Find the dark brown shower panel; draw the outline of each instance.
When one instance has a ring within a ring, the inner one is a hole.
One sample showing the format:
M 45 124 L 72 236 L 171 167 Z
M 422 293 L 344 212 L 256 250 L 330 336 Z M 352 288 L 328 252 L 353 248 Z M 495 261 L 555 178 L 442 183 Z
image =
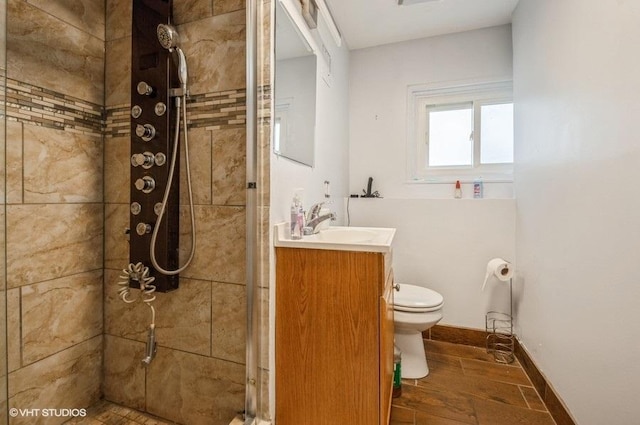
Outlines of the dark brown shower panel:
M 175 99 L 169 93 L 171 88 L 180 87 L 176 67 L 169 51 L 160 45 L 157 35 L 158 24 L 171 24 L 172 0 L 133 0 L 131 78 L 131 143 L 130 232 L 130 262 L 135 264 L 141 262 L 150 268 L 157 291 L 167 292 L 178 288 L 178 275 L 167 276 L 155 270 L 150 260 L 150 247 L 153 231 L 158 219 L 158 215 L 169 176 L 169 167 L 172 158 L 176 121 Z M 179 178 L 174 178 L 164 214 L 160 224 L 155 245 L 156 260 L 159 266 L 165 269 L 176 269 L 178 265 L 179 231 Z M 177 158 L 175 176 L 179 176 L 179 158 Z M 131 280 L 130 287 L 139 287 L 139 282 Z

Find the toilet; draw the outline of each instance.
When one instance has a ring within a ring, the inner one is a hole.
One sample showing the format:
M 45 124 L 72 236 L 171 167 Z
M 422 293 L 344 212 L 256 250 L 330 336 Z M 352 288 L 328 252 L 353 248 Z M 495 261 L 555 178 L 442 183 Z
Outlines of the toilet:
M 443 296 L 437 292 L 430 289 L 409 284 L 397 283 L 394 295 L 394 306 L 395 344 L 402 351 L 401 368 L 401 376 L 405 379 L 418 379 L 427 376 L 429 372 L 424 347 L 422 332 L 432 327 L 442 319 L 442 310 L 444 303 Z

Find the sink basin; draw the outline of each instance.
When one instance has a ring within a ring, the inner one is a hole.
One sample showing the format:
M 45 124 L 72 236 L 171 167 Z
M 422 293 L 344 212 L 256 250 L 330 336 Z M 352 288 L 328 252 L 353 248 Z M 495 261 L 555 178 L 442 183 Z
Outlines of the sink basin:
M 334 227 L 322 231 L 315 235 L 318 240 L 322 241 L 338 243 L 361 243 L 373 241 L 377 234 L 375 231 L 358 228 L 344 227 Z
M 387 252 L 391 251 L 391 246 L 396 229 L 390 228 L 360 227 L 354 227 L 332 226 L 313 235 L 308 235 L 299 240 L 292 240 L 290 237 L 289 223 L 281 223 L 275 226 L 275 238 L 274 245 L 277 247 L 287 247 L 313 249 L 377 252 Z

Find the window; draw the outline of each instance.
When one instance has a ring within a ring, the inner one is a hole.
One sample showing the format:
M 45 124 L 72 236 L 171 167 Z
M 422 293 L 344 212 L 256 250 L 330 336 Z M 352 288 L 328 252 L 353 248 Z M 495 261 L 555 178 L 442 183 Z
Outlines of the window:
M 409 90 L 408 168 L 410 181 L 436 182 L 481 177 L 488 180 L 511 181 L 513 169 L 513 108 L 511 82 L 496 83 L 469 85 L 453 87 L 431 88 L 412 86 Z

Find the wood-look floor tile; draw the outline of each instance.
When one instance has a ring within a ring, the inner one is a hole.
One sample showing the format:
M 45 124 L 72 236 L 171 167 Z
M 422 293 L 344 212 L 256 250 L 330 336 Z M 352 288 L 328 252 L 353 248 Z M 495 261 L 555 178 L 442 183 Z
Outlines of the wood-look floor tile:
M 435 372 L 417 381 L 418 386 L 444 392 L 448 392 L 465 396 L 472 396 L 495 401 L 516 406 L 527 407 L 525 399 L 517 385 L 501 382 L 494 381 L 480 376 L 465 376 L 461 373 L 457 374 L 447 372 L 443 373 L 435 373 Z
M 530 408 L 534 410 L 547 411 L 547 409 L 534 387 L 530 387 L 520 386 L 520 389 Z
M 436 354 L 459 357 L 465 359 L 482 360 L 488 362 L 495 363 L 494 357 L 483 348 L 462 345 L 445 342 L 429 340 L 425 340 L 425 350 L 428 358 L 429 355 Z
M 466 423 L 431 415 L 423 412 L 416 412 L 415 425 L 466 425 Z
M 521 367 L 514 366 L 510 366 L 482 361 L 466 359 L 460 359 L 466 376 L 473 376 L 491 380 L 494 381 L 505 382 L 519 385 L 530 386 L 531 384 L 528 378 Z
M 430 375 L 435 374 L 451 373 L 453 374 L 462 375 L 464 372 L 462 365 L 459 358 L 450 356 L 445 356 L 437 354 L 427 354 L 427 358 Z
M 556 425 L 548 413 L 511 406 L 488 400 L 475 399 L 473 402 L 478 421 L 478 425 Z
M 401 398 L 395 399 L 394 404 L 396 406 L 423 412 L 436 416 L 457 421 L 466 424 L 471 424 L 475 425 L 476 423 L 471 397 L 449 392 L 443 392 L 437 391 L 427 388 L 407 385 L 409 386 L 403 386 L 403 393 Z
M 391 417 L 389 425 L 415 425 L 415 411 L 410 409 L 405 408 L 392 405 L 391 413 Z

